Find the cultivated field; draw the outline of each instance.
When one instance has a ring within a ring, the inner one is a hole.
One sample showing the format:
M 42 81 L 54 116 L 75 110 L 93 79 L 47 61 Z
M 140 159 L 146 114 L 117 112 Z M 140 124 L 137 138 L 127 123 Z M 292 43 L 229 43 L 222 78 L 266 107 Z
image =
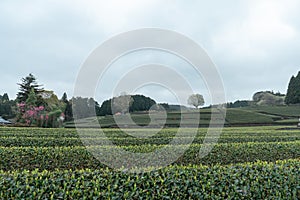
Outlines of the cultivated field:
M 290 106 L 257 106 L 237 108 L 228 108 L 226 112 L 226 116 L 224 125 L 228 127 L 232 126 L 273 125 L 292 125 L 296 126 L 299 121 L 300 113 L 300 105 L 292 105 Z M 153 122 L 158 126 L 173 127 L 185 126 L 186 127 L 208 127 L 211 120 L 212 109 L 204 108 L 204 109 L 200 109 L 200 120 L 195 120 L 195 112 L 199 112 L 194 110 L 186 111 L 168 111 L 166 120 L 160 119 L 159 114 L 157 119 Z M 80 119 L 76 126 L 89 127 L 94 127 L 96 122 L 98 128 L 98 121 L 101 125 L 101 127 L 118 127 L 114 119 L 115 118 L 119 119 L 118 126 L 125 126 L 129 123 L 125 120 L 122 124 L 122 116 L 114 116 L 108 115 L 106 116 L 98 117 L 98 119 L 92 118 Z M 148 112 L 131 113 L 130 115 L 133 121 L 137 124 L 141 126 L 147 126 L 151 120 L 150 120 Z M 67 122 L 65 127 L 74 128 L 75 126 L 74 122 Z M 183 121 L 181 118 L 183 115 L 186 117 Z
M 295 199 L 300 198 L 300 131 L 283 129 L 277 126 L 273 127 L 261 127 L 225 128 L 217 143 L 209 154 L 201 159 L 198 154 L 203 142 L 207 129 L 201 127 L 191 146 L 170 166 L 155 171 L 139 173 L 130 173 L 125 170 L 133 165 L 130 160 L 123 162 L 121 171 L 110 169 L 92 156 L 86 149 L 93 148 L 101 148 L 109 152 L 113 152 L 117 149 L 122 149 L 132 152 L 141 153 L 150 152 L 162 148 L 172 140 L 176 132 L 177 128 L 167 128 L 150 137 L 142 138 L 135 138 L 117 129 L 105 129 L 105 137 L 95 134 L 95 129 L 90 129 L 83 137 L 88 146 L 83 146 L 78 134 L 75 129 L 58 129 L 16 128 L 0 127 L 0 196 L 4 199 L 138 199 Z M 186 143 L 191 139 L 192 128 L 186 128 L 184 133 L 172 146 L 175 152 L 186 147 Z M 146 133 L 150 130 L 140 129 L 131 129 L 127 131 Z M 99 141 L 104 146 L 98 147 Z

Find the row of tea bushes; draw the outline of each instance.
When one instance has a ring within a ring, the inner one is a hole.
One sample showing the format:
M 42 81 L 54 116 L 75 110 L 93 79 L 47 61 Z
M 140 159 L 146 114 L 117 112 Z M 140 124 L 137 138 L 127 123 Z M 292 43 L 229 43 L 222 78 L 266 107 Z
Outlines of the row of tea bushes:
M 83 137 L 95 137 L 124 138 L 132 138 L 131 134 L 132 135 L 143 135 L 146 137 L 149 135 L 154 135 L 150 138 L 157 138 L 174 137 L 178 129 L 174 128 L 167 128 L 162 130 L 158 129 L 126 129 L 126 132 L 119 129 L 102 129 L 105 134 L 101 135 L 97 129 L 81 129 L 85 132 L 79 136 Z M 34 137 L 45 138 L 49 137 L 62 138 L 74 138 L 72 137 L 78 138 L 79 134 L 76 129 L 55 129 L 33 128 L 22 128 L 4 127 L 0 127 L 0 137 Z M 249 137 L 286 137 L 290 136 L 299 137 L 299 130 L 280 130 L 280 127 L 273 126 L 275 127 L 245 127 L 241 128 L 237 127 L 233 128 L 226 128 L 222 130 L 221 137 L 233 137 L 238 138 Z M 179 137 L 189 137 L 194 136 L 195 130 L 194 128 L 185 128 L 184 133 Z M 207 133 L 207 128 L 199 128 L 196 132 L 198 137 L 203 138 Z
M 300 199 L 300 159 L 293 160 L 277 161 L 274 163 L 260 162 L 223 166 L 217 165 L 210 167 L 201 165 L 193 166 L 172 166 L 155 171 L 137 174 L 131 173 L 118 172 L 105 168 L 97 170 L 92 170 L 88 169 L 78 170 L 32 171 L 23 170 L 11 171 L 1 171 L 0 176 L 0 196 L 4 199 Z
M 169 137 L 161 138 L 104 138 L 98 137 L 92 138 L 85 138 L 81 139 L 72 137 L 68 138 L 67 137 L 63 138 L 48 137 L 44 138 L 36 137 L 0 137 L 0 146 L 7 147 L 38 147 L 73 146 L 83 146 L 82 140 L 86 141 L 84 145 L 110 145 L 112 144 L 120 146 L 145 145 L 166 145 L 170 143 L 174 138 Z M 235 143 L 258 142 L 281 142 L 296 141 L 300 141 L 300 133 L 299 136 L 288 136 L 284 137 L 276 136 L 270 136 L 263 137 L 259 136 L 243 137 L 224 137 L 224 136 L 217 139 L 212 137 L 207 137 L 206 141 L 210 142 L 227 143 Z M 190 137 L 180 137 L 176 139 L 176 143 L 173 145 L 179 145 L 192 143 L 195 144 L 202 144 L 204 140 L 204 137 L 198 137 L 194 138 Z
M 84 145 L 110 145 L 112 144 L 120 146 L 145 145 L 165 145 L 173 141 L 177 129 L 164 129 L 150 137 L 145 136 L 155 133 L 156 129 L 149 129 L 149 131 L 144 129 L 132 129 L 128 130 L 129 134 L 117 129 L 105 129 L 105 135 L 98 134 L 97 130 L 91 129 L 86 130 L 83 135 L 79 135 L 76 130 L 64 129 L 51 129 L 29 128 L 0 128 L 0 146 L 7 147 L 39 147 L 70 146 L 82 146 L 82 140 L 86 141 Z M 286 132 L 287 131 L 270 130 L 268 131 L 263 129 L 254 131 L 254 128 L 245 128 L 247 132 L 243 132 L 238 128 L 231 128 L 229 129 L 224 129 L 224 131 L 217 140 L 213 136 L 205 137 L 207 129 L 184 129 L 184 133 L 176 137 L 176 142 L 173 142 L 174 145 L 189 144 L 191 141 L 194 144 L 202 144 L 204 140 L 213 142 L 224 143 L 229 143 L 264 142 L 277 142 L 300 141 L 300 134 L 294 131 Z M 144 135 L 144 137 L 132 137 L 136 135 Z M 192 136 L 194 131 L 199 133 L 193 137 Z
M 121 146 L 91 146 L 83 147 L 79 146 L 75 147 L 0 147 L 0 169 L 6 170 L 21 169 L 28 169 L 32 170 L 36 168 L 52 170 L 56 168 L 63 169 L 71 169 L 96 168 L 103 167 L 98 160 L 94 158 L 90 152 L 95 152 L 95 156 L 100 156 L 102 163 L 116 163 L 116 165 L 130 168 L 135 164 L 135 159 L 129 156 L 125 158 L 122 151 L 134 153 L 142 153 L 140 158 L 144 163 L 140 163 L 141 166 L 151 164 L 152 157 L 147 154 L 152 152 L 154 156 L 158 157 L 163 161 L 172 158 L 176 158 L 174 162 L 181 165 L 198 164 L 211 165 L 218 164 L 225 164 L 245 162 L 251 162 L 259 160 L 268 161 L 272 161 L 296 158 L 300 158 L 300 141 L 293 142 L 243 143 L 219 143 L 214 146 L 208 145 L 192 144 L 191 146 L 185 145 L 170 145 L 166 146 L 162 145 Z M 205 158 L 200 158 L 199 154 L 201 147 L 212 148 L 211 152 Z M 155 166 L 161 163 L 156 163 Z

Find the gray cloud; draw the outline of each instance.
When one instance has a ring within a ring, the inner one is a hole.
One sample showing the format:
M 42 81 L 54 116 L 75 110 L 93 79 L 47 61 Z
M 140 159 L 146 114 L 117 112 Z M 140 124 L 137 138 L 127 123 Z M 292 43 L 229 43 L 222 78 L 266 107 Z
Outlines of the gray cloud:
M 144 27 L 158 27 L 174 30 L 186 35 L 204 47 L 218 67 L 224 83 L 228 101 L 233 101 L 237 99 L 250 99 L 253 93 L 259 90 L 271 90 L 285 92 L 290 76 L 298 72 L 300 64 L 300 58 L 297 54 L 300 50 L 300 15 L 297 9 L 300 5 L 297 0 L 277 1 L 260 0 L 248 1 L 178 1 L 139 0 L 119 1 L 114 0 L 106 3 L 94 0 L 88 2 L 67 0 L 63 1 L 7 1 L 0 1 L 0 62 L 1 66 L 0 93 L 8 92 L 11 98 L 14 98 L 18 88 L 16 84 L 23 77 L 30 73 L 34 73 L 45 88 L 54 90 L 60 97 L 65 90 L 72 97 L 74 84 L 81 65 L 92 50 L 111 36 L 121 32 Z M 98 94 L 97 98 L 101 101 L 109 96 L 109 90 L 102 94 Z M 199 86 L 198 92 L 205 92 L 204 86 Z M 163 91 L 157 91 L 157 97 L 162 97 Z M 191 72 L 190 79 L 197 81 Z M 180 70 L 180 65 L 173 64 Z M 168 95 L 163 96 L 168 102 Z M 155 90 L 153 94 L 155 99 Z

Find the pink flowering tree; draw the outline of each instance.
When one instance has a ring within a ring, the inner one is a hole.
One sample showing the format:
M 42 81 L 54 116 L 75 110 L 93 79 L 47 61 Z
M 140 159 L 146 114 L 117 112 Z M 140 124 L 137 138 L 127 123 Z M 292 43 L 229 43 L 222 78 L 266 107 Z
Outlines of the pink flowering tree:
M 22 102 L 18 104 L 17 104 L 19 111 L 19 121 L 24 122 L 29 126 L 30 126 L 34 123 L 37 125 L 39 125 L 41 120 L 41 116 L 43 115 L 44 111 L 44 106 L 36 106 L 37 98 L 36 93 L 35 95 L 34 89 L 32 89 L 29 94 L 27 99 L 26 102 Z
M 19 110 L 20 116 L 20 121 L 24 122 L 29 126 L 30 126 L 34 123 L 39 126 L 41 126 L 47 118 L 48 117 L 44 116 L 44 106 L 38 106 L 26 105 L 26 103 L 21 103 L 17 105 Z
M 39 87 L 42 86 L 37 84 L 36 79 L 32 74 L 28 74 L 30 75 L 22 79 L 22 83 L 17 84 L 20 86 L 20 91 L 17 95 L 17 102 L 18 102 L 17 106 L 18 110 L 17 115 L 17 121 L 21 123 L 26 124 L 29 126 L 33 125 L 41 127 L 52 127 L 50 128 L 58 127 L 62 127 L 65 117 L 63 113 L 66 107 L 65 99 L 66 101 L 67 99 L 66 95 L 64 95 L 64 101 L 57 98 L 53 91 L 44 90 L 44 89 Z

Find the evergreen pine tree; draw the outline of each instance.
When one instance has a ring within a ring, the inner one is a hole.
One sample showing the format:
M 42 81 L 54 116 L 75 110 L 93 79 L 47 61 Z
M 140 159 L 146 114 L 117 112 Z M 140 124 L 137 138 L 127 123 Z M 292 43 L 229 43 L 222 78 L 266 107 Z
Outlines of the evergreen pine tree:
M 20 87 L 19 91 L 20 90 L 17 94 L 17 102 L 21 103 L 22 102 L 26 102 L 27 98 L 28 98 L 29 94 L 33 88 L 35 94 L 38 95 L 43 92 L 43 88 L 39 88 L 42 86 L 38 84 L 37 83 L 36 78 L 31 73 L 26 77 L 21 79 L 22 83 L 18 83 L 18 84 Z M 42 104 L 42 102 L 40 102 L 42 98 L 38 98 L 39 104 Z
M 70 100 L 69 102 L 67 95 L 65 91 L 61 99 L 61 100 L 65 105 L 64 113 L 65 117 L 65 120 L 68 121 L 72 120 L 73 118 L 72 108 L 72 104 Z
M 296 104 L 300 103 L 300 71 L 299 71 L 297 76 L 296 77 L 292 76 L 290 80 L 285 101 L 286 104 Z
M 62 97 L 61 100 L 62 102 L 67 103 L 68 101 L 68 100 L 66 92 L 64 92 Z

